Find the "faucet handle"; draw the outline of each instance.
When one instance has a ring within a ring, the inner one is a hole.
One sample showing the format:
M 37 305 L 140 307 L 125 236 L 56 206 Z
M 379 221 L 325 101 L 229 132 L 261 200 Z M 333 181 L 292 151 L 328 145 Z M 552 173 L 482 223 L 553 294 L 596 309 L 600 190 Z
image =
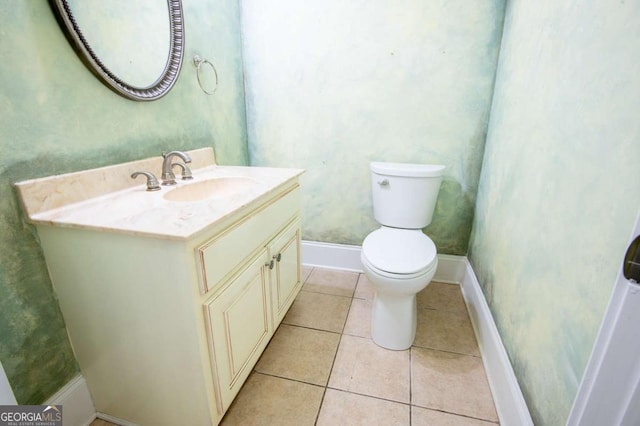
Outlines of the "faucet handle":
M 182 180 L 190 180 L 194 178 L 190 169 L 185 163 L 181 162 L 176 162 L 171 165 L 171 169 L 175 166 L 179 166 L 182 170 Z
M 147 180 L 147 191 L 156 191 L 161 189 L 161 188 L 157 179 L 153 173 L 144 171 L 137 171 L 133 173 L 132 172 L 131 178 L 134 179 L 138 177 L 139 175 L 143 175 L 146 176 Z

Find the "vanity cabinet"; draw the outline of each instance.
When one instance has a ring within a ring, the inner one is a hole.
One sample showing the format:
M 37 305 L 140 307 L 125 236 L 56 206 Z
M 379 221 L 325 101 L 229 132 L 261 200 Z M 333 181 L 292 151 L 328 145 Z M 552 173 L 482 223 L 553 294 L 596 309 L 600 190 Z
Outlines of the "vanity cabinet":
M 297 175 L 189 237 L 154 236 L 35 222 L 74 351 L 100 417 L 140 425 L 205 425 L 218 424 L 252 369 L 301 288 L 300 227 L 300 196 Z M 187 217 L 187 209 L 175 213 Z
M 225 412 L 244 383 L 302 286 L 300 271 L 300 219 L 295 219 L 281 230 L 279 222 L 263 223 L 261 229 L 272 230 L 274 237 L 267 245 L 252 256 L 227 280 L 213 285 L 214 293 L 204 304 L 204 312 L 213 373 L 216 387 L 216 404 L 219 414 Z M 202 268 L 204 277 L 214 261 L 221 258 L 210 258 L 212 246 L 225 240 L 226 235 L 205 244 L 199 249 Z M 251 228 L 253 217 L 231 231 L 233 235 L 246 232 Z M 286 210 L 288 199 L 269 208 Z M 242 246 L 249 252 L 252 245 Z M 255 234 L 248 234 L 255 238 Z

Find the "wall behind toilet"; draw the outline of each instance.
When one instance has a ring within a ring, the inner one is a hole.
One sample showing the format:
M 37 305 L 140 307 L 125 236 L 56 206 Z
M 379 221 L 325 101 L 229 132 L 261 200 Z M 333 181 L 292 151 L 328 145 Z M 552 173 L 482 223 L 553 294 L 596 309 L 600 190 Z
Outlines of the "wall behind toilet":
M 390 1 L 349 1 L 331 0 L 320 2 L 241 0 L 242 29 L 250 161 L 252 165 L 302 167 L 308 171 L 303 177 L 303 239 L 359 245 L 367 234 L 377 227 L 372 214 L 368 165 L 370 161 L 388 161 L 444 164 L 448 167 L 432 224 L 427 230 L 441 253 L 466 254 L 475 201 L 502 27 L 504 2 L 495 0 L 430 2 L 414 0 Z
M 639 206 L 638 163 L 640 156 L 640 73 L 640 4 L 636 2 L 594 2 L 542 0 L 535 2 L 515 0 L 508 3 L 494 97 L 470 251 L 470 256 L 536 425 L 561 425 L 565 424 L 624 255 Z
M 203 2 L 185 2 L 186 41 L 185 60 L 180 77 L 171 92 L 160 100 L 144 103 L 134 102 L 118 96 L 97 80 L 75 55 L 53 16 L 47 1 L 0 1 L 0 54 L 3 62 L 0 71 L 0 358 L 18 402 L 24 404 L 40 404 L 77 374 L 77 367 L 34 229 L 25 223 L 12 183 L 17 181 L 159 155 L 162 150 L 213 146 L 220 162 L 226 164 L 247 164 L 247 156 L 238 7 L 236 3 L 223 0 Z M 216 63 L 221 82 L 215 96 L 207 96 L 199 89 L 190 60 L 196 52 Z M 138 20 L 144 25 L 144 15 Z

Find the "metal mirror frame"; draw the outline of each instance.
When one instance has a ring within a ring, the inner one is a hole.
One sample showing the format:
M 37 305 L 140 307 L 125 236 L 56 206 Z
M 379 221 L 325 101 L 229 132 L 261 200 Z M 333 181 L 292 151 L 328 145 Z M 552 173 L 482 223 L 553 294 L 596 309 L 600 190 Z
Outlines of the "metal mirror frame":
M 167 94 L 176 82 L 182 63 L 184 51 L 184 21 L 181 0 L 167 0 L 169 14 L 170 36 L 169 54 L 165 68 L 160 77 L 152 85 L 145 87 L 137 87 L 130 85 L 111 72 L 95 53 L 85 38 L 66 0 L 49 0 L 52 8 L 65 34 L 82 61 L 98 78 L 112 90 L 128 99 L 139 101 L 150 101 L 158 99 Z

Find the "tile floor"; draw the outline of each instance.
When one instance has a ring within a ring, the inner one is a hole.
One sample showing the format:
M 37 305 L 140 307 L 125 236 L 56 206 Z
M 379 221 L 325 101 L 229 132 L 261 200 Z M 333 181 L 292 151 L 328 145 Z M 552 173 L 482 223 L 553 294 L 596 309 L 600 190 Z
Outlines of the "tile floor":
M 373 292 L 365 274 L 305 267 L 305 285 L 221 424 L 232 425 L 490 425 L 498 420 L 475 338 L 459 286 L 433 282 L 418 297 L 418 327 L 416 339 L 411 349 L 404 351 L 389 351 L 376 346 L 370 338 L 370 308 Z
M 418 295 L 418 323 L 416 339 L 408 351 L 392 351 L 377 347 L 370 338 L 370 307 L 373 294 L 372 288 L 364 274 L 315 268 L 303 268 L 305 282 L 300 293 L 223 420 L 222 425 L 299 425 L 444 425 L 496 425 L 498 421 L 479 351 L 459 286 L 434 282 Z M 95 423 L 91 426 L 106 426 L 110 423 Z

